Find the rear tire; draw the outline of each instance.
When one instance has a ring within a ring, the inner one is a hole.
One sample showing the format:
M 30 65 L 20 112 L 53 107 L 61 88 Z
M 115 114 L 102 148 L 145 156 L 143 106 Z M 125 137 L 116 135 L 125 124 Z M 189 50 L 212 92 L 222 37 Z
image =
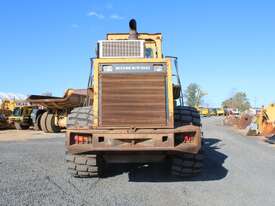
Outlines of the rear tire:
M 34 130 L 38 131 L 42 130 L 40 122 L 41 120 L 41 118 L 43 114 L 39 114 L 36 119 L 34 123 Z
M 202 151 L 201 151 L 197 154 L 187 154 L 177 155 L 173 156 L 172 162 L 171 165 L 171 174 L 172 176 L 183 177 L 192 177 L 197 175 L 201 173 L 203 166 L 203 161 L 204 157 Z
M 171 175 L 173 176 L 184 177 L 191 177 L 199 174 L 200 173 L 203 166 L 203 154 L 202 149 L 196 154 L 185 153 L 181 154 L 172 156 L 171 167 Z M 201 125 L 201 121 L 199 112 L 194 108 L 193 107 L 183 106 L 178 106 L 180 107 L 175 107 L 175 117 L 174 115 L 175 125 L 177 126 L 192 125 L 200 127 Z
M 82 107 L 74 108 L 68 116 L 67 127 L 67 129 L 88 129 L 92 126 L 93 120 L 93 111 L 91 106 L 89 107 Z
M 199 112 L 194 108 L 193 107 L 183 106 L 177 106 L 176 108 L 175 106 L 174 118 L 175 124 L 180 125 L 188 125 L 201 126 L 201 121 Z
M 75 177 L 81 177 L 79 178 L 90 177 L 103 177 L 105 176 L 105 172 L 104 167 L 105 169 L 105 163 L 104 158 L 103 160 L 101 156 L 95 155 L 66 155 L 66 161 L 68 166 L 68 170 L 71 175 Z
M 68 164 L 68 169 L 70 174 L 75 177 L 104 177 L 105 175 L 105 162 L 102 156 L 98 155 L 66 155 L 66 161 Z M 93 112 L 92 107 L 77 107 L 79 108 L 74 108 L 68 116 L 67 121 L 67 129 L 74 129 L 76 130 L 86 128 L 84 129 L 88 129 L 92 126 L 93 120 Z
M 17 130 L 25 130 L 29 129 L 30 125 L 22 125 L 22 124 L 18 122 L 14 122 L 14 125 Z
M 60 130 L 60 127 L 55 125 L 55 115 L 50 113 L 49 112 L 46 118 L 46 127 L 49 133 L 56 133 L 60 132 L 61 128 Z
M 40 122 L 41 127 L 42 131 L 45 131 L 43 132 L 48 133 L 49 132 L 46 125 L 46 121 L 48 114 L 48 112 L 44 112 L 41 117 Z
M 107 170 L 107 164 L 105 160 L 102 155 L 96 155 L 96 161 L 98 168 L 98 176 L 102 178 L 107 177 L 107 172 L 106 174 Z

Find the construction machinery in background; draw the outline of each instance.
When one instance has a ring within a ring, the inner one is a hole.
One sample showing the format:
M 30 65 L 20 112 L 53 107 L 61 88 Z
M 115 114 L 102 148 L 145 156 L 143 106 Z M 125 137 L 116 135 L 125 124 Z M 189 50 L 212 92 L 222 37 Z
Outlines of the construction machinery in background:
M 251 123 L 255 121 L 255 119 L 256 111 L 253 109 L 249 109 L 249 110 L 242 112 L 244 113 L 238 114 L 230 113 L 226 115 L 223 121 L 225 126 L 232 126 L 238 129 L 245 129 L 251 125 Z
M 217 110 L 214 108 L 209 108 L 209 116 L 217 116 Z
M 259 135 L 264 136 L 268 138 L 274 136 L 275 134 L 275 104 L 271 104 L 266 107 L 261 107 L 263 108 L 259 110 L 257 109 L 251 109 L 244 112 L 239 115 L 234 115 L 232 114 L 225 117 L 224 121 L 224 125 L 231 126 L 244 131 L 246 135 L 250 136 Z
M 260 134 L 267 137 L 271 137 L 275 135 L 275 103 L 273 103 L 267 106 L 268 107 L 263 107 L 261 110 L 260 114 L 258 118 L 258 126 L 259 134 Z
M 198 110 L 201 116 L 206 117 L 210 116 L 210 109 L 205 107 L 199 107 L 199 109 Z
M 7 117 L 2 113 L 0 111 L 0 129 L 5 129 L 9 128 L 9 125 Z
M 0 110 L 0 129 L 6 129 L 10 127 L 9 120 L 8 122 L 8 117 L 11 115 L 13 110 L 16 106 L 16 102 L 12 100 L 3 99 L 5 100 L 1 101 Z
M 33 123 L 36 130 L 42 130 L 46 133 L 56 133 L 61 131 L 61 130 L 66 128 L 67 117 L 70 112 L 76 107 L 84 106 L 84 102 L 92 101 L 91 99 L 87 99 L 88 92 L 92 92 L 91 90 L 83 89 L 68 89 L 65 93 L 63 97 L 44 96 L 40 95 L 32 95 L 27 98 L 27 101 L 33 105 L 39 106 L 32 111 L 31 118 Z
M 31 106 L 25 105 L 27 106 L 17 106 L 13 109 L 12 114 L 8 117 L 8 121 L 10 125 L 15 127 L 18 130 L 24 130 L 29 129 L 30 126 L 33 126 L 33 122 L 31 118 L 31 114 L 33 110 L 33 109 L 37 108 L 35 106 Z
M 15 100 L 8 100 L 6 99 L 2 101 L 0 108 L 1 112 L 5 113 L 6 112 L 10 113 L 10 112 L 14 111 L 13 110 L 16 106 L 17 105 Z
M 195 108 L 183 106 L 183 95 L 178 70 L 177 57 L 164 57 L 162 51 L 162 34 L 137 33 L 135 20 L 130 20 L 130 33 L 115 33 L 107 34 L 106 40 L 98 41 L 97 57 L 92 59 L 92 70 L 88 87 L 95 92 L 89 93 L 89 98 L 93 100 L 89 106 L 75 108 L 68 116 L 66 138 L 66 158 L 70 173 L 76 177 L 105 176 L 112 163 L 138 163 L 142 164 L 163 161 L 168 164 L 172 175 L 186 177 L 198 174 L 201 170 L 203 157 L 202 150 L 202 137 L 200 115 Z
M 200 113 L 200 115 L 204 117 L 219 116 L 224 116 L 225 114 L 225 112 L 223 108 L 218 108 L 202 107 L 198 107 L 197 109 Z
M 225 114 L 225 112 L 223 108 L 216 108 L 216 115 L 219 116 L 224 116 Z

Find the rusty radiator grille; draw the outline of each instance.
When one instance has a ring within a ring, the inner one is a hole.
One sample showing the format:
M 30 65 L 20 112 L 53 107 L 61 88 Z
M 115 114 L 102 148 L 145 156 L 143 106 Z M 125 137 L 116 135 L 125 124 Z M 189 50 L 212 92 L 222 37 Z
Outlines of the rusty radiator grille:
M 142 74 L 102 74 L 100 80 L 100 106 L 101 104 L 100 113 L 100 126 L 107 127 L 167 127 L 166 100 L 166 79 L 164 73 L 144 73 Z
M 144 57 L 144 41 L 142 40 L 101 40 L 103 41 L 99 41 L 99 54 L 100 58 L 119 58 L 123 57 L 142 58 Z

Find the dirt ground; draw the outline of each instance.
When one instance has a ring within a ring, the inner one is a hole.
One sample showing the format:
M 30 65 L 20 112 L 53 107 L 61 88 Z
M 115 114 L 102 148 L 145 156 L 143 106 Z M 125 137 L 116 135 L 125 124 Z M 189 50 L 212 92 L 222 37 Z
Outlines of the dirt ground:
M 205 166 L 202 174 L 198 177 L 183 179 L 177 179 L 170 176 L 169 172 L 157 165 L 138 167 L 123 165 L 118 165 L 111 168 L 107 178 L 73 178 L 67 172 L 67 167 L 64 160 L 65 147 L 64 146 L 65 134 L 46 134 L 34 131 L 18 131 L 14 130 L 0 131 L 0 205 L 100 205 L 148 205 L 165 206 L 169 205 L 204 206 L 242 206 L 246 205 L 253 206 L 275 206 L 275 200 L 275 163 L 275 148 L 258 137 L 247 137 L 243 136 L 231 128 L 223 126 L 220 118 L 203 118 L 205 161 Z
M 35 139 L 44 139 L 55 138 L 56 136 L 60 136 L 60 134 L 47 134 L 41 131 L 29 130 L 20 130 L 10 129 L 8 130 L 0 130 L 0 142 L 3 141 L 23 141 Z

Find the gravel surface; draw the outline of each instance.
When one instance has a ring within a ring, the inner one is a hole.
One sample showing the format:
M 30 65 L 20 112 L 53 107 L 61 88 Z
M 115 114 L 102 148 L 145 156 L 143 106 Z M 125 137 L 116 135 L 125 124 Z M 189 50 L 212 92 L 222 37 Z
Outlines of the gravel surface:
M 67 173 L 64 158 L 64 134 L 54 134 L 28 133 L 33 137 L 24 141 L 18 141 L 14 138 L 10 141 L 1 141 L 1 138 L 5 139 L 5 133 L 0 133 L 0 201 L 0 205 L 118 205 L 209 205 L 213 206 L 230 205 L 252 206 L 265 205 L 275 205 L 275 148 L 256 137 L 244 137 L 221 124 L 221 118 L 208 118 L 203 120 L 206 152 L 206 166 L 202 176 L 190 179 L 175 179 L 170 177 L 162 167 L 157 165 L 153 166 L 136 168 L 132 166 L 125 166 L 117 165 L 107 179 L 82 179 L 70 177 Z M 20 140 L 20 133 L 16 133 L 18 140 Z

